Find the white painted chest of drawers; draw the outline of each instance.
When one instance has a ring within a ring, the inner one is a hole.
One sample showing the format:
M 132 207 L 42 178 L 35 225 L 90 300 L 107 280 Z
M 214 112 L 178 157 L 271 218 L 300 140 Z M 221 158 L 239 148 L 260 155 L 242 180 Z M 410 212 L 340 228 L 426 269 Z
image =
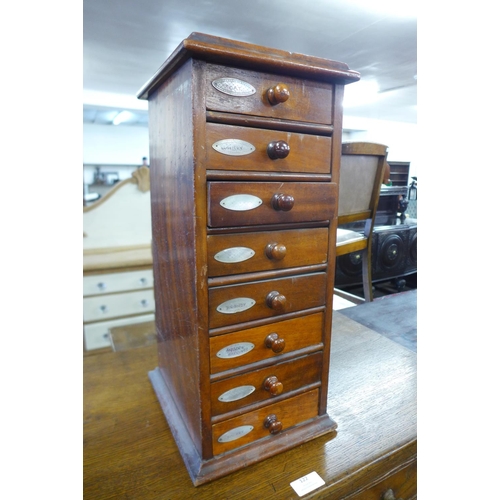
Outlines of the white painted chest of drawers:
M 144 269 L 132 271 L 87 275 L 83 277 L 83 321 L 85 350 L 92 350 L 110 346 L 109 330 L 114 327 L 154 320 L 155 307 L 153 285 L 152 269 Z

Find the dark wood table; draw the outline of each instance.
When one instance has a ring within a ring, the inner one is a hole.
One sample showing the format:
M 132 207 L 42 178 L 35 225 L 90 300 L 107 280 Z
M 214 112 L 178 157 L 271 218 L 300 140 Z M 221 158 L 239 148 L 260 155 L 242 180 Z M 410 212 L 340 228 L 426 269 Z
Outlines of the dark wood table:
M 360 500 L 391 499 L 391 489 L 395 499 L 416 499 L 416 353 L 335 311 L 332 341 L 328 412 L 339 426 L 336 431 L 205 485 L 194 487 L 176 446 L 148 377 L 148 372 L 157 366 L 155 345 L 84 357 L 84 498 L 89 499 L 235 499 L 295 499 L 299 497 L 289 484 L 315 471 L 327 484 L 300 498 L 322 498 Z

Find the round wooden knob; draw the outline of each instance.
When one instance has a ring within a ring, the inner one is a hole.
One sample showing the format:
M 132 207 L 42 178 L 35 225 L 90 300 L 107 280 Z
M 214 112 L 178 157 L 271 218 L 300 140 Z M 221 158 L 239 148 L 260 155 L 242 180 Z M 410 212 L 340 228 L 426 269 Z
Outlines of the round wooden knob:
M 292 209 L 294 205 L 294 196 L 288 195 L 282 193 L 278 193 L 273 196 L 272 200 L 272 205 L 275 210 L 280 211 L 288 211 Z
M 277 312 L 284 312 L 286 307 L 286 297 L 278 292 L 276 291 L 272 291 L 267 295 L 266 300 L 266 305 L 270 308 Z
M 267 416 L 265 420 L 264 421 L 264 426 L 269 430 L 271 434 L 275 434 L 279 433 L 282 429 L 282 423 L 280 422 L 275 414 L 270 414 L 272 415 Z
M 276 260 L 278 261 L 284 259 L 287 250 L 285 245 L 276 243 L 269 243 L 266 247 L 265 251 L 267 256 L 270 260 Z
M 268 144 L 267 149 L 267 153 L 270 159 L 274 160 L 279 159 L 283 159 L 287 157 L 290 151 L 290 147 L 285 141 L 279 140 L 281 141 L 274 141 Z
M 275 105 L 286 102 L 290 96 L 290 92 L 286 84 L 282 83 L 278 83 L 278 84 L 271 88 L 267 90 L 267 97 L 269 101 L 272 105 Z
M 273 351 L 273 352 L 278 353 L 283 351 L 285 347 L 285 341 L 284 339 L 279 337 L 280 336 L 276 333 L 271 333 L 266 337 L 265 342 L 265 346 Z
M 266 379 L 263 385 L 264 389 L 268 391 L 272 396 L 276 396 L 282 393 L 283 391 L 283 385 L 278 379 L 276 376 L 271 376 L 267 378 Z

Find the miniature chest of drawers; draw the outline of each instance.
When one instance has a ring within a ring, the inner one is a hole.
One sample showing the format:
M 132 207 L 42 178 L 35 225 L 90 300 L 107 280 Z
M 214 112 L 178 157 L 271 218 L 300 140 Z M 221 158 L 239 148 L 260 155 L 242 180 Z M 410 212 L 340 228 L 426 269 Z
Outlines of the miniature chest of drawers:
M 343 85 L 358 80 L 360 75 L 342 63 L 194 33 L 183 42 L 137 95 L 149 101 L 150 153 L 154 284 L 158 346 L 158 366 L 149 376 L 195 486 L 217 478 L 334 430 L 337 424 L 326 413 L 337 221 L 337 189 L 341 146 Z

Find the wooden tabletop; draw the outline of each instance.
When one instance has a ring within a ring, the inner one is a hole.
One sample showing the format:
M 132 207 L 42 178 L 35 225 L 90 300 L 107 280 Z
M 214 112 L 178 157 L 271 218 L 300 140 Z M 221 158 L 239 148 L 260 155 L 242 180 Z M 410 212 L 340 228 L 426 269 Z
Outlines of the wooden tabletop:
M 171 500 L 191 498 L 202 499 L 299 499 L 289 483 L 315 471 L 327 484 L 300 498 L 344 498 L 390 474 L 416 457 L 416 354 L 360 324 L 338 313 L 334 313 L 328 407 L 328 412 L 339 426 L 336 431 L 205 485 L 194 487 L 181 458 L 148 377 L 148 372 L 156 368 L 156 345 L 84 358 L 84 499 L 152 499 Z M 405 492 L 398 491 L 398 497 L 403 497 Z M 372 498 L 367 496 L 351 498 Z

